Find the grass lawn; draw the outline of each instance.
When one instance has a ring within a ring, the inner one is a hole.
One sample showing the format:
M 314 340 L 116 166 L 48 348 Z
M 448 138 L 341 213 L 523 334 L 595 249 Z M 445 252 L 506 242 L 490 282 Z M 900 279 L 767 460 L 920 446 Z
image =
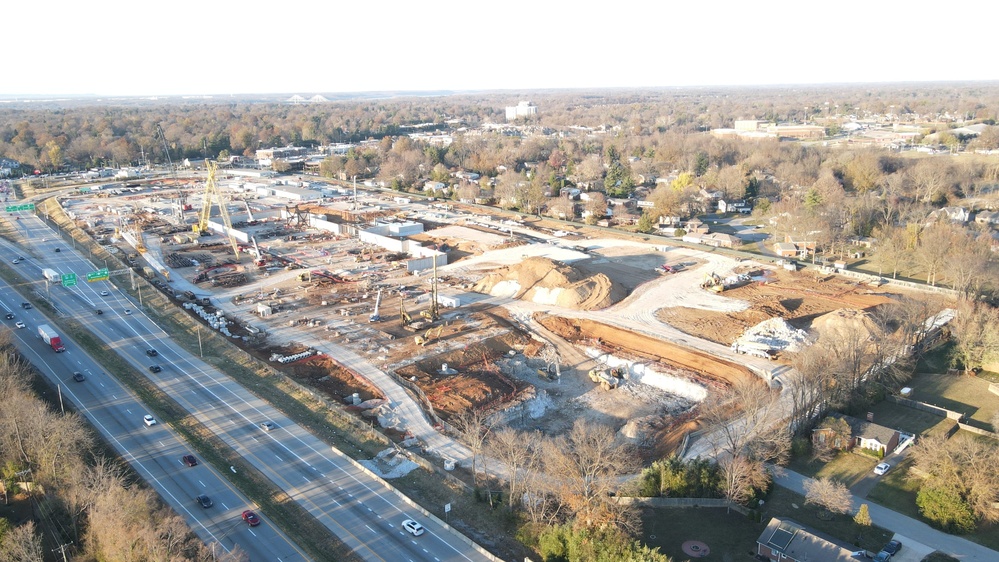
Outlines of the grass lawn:
M 879 461 L 873 457 L 849 452 L 841 452 L 831 461 L 827 463 L 818 460 L 814 460 L 809 456 L 797 457 L 791 461 L 789 468 L 794 471 L 813 478 L 829 478 L 850 487 L 858 483 L 861 479 L 870 474 L 874 467 Z
M 642 511 L 643 529 L 642 542 L 651 547 L 657 547 L 675 562 L 687 560 L 691 557 L 684 553 L 681 547 L 683 542 L 690 540 L 702 541 L 710 547 L 709 560 L 726 561 L 749 560 L 756 551 L 756 540 L 764 529 L 769 518 L 760 524 L 735 511 L 726 514 L 726 508 L 647 508 Z
M 964 375 L 952 375 L 927 372 L 920 372 L 906 385 L 913 389 L 912 399 L 929 404 L 938 406 L 970 416 L 976 426 L 987 426 L 995 412 L 999 410 L 999 396 L 989 391 L 989 382 L 981 378 Z
M 841 542 L 854 545 L 872 552 L 877 552 L 893 536 L 893 531 L 876 526 L 862 527 L 853 522 L 852 516 L 837 514 L 828 520 L 819 517 L 821 509 L 810 504 L 805 505 L 805 497 L 784 488 L 776 487 L 768 496 L 762 509 L 763 515 L 763 526 L 772 517 L 786 517 L 829 536 Z
M 945 432 L 957 422 L 937 415 L 887 401 L 883 401 L 870 409 L 874 414 L 874 423 L 902 431 L 919 435 L 935 434 L 939 432 Z

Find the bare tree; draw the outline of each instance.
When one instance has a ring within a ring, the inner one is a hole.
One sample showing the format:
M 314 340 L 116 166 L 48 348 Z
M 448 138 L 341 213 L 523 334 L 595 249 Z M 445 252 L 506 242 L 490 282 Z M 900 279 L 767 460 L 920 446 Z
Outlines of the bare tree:
M 522 433 L 507 427 L 493 432 L 486 443 L 486 450 L 504 465 L 507 470 L 507 477 L 509 485 L 510 507 L 514 507 L 520 503 L 518 493 L 522 491 L 519 486 L 524 472 L 538 471 L 539 467 L 541 437 L 537 432 Z
M 762 461 L 745 457 L 724 456 L 718 460 L 723 479 L 723 492 L 726 500 L 736 503 L 743 503 L 752 498 L 756 490 L 765 488 L 769 481 L 770 477 L 765 465 Z
M 830 480 L 829 478 L 822 478 L 817 480 L 813 479 L 807 480 L 804 485 L 806 493 L 806 503 L 810 503 L 818 505 L 833 513 L 848 513 L 851 507 L 852 498 L 848 489 L 844 484 Z
M 957 314 L 951 324 L 951 328 L 955 344 L 953 359 L 958 365 L 967 370 L 979 368 L 987 362 L 999 358 L 999 310 L 986 303 L 979 303 L 966 301 L 959 304 Z
M 9 562 L 44 562 L 41 536 L 36 533 L 34 521 L 28 522 L 12 529 L 0 538 L 0 559 Z
M 633 508 L 613 502 L 609 496 L 618 487 L 617 478 L 638 469 L 636 459 L 628 447 L 616 442 L 614 432 L 608 428 L 578 419 L 569 432 L 546 442 L 543 459 L 544 465 L 559 500 L 580 524 L 589 527 L 612 525 L 629 530 L 635 530 L 639 524 L 637 513 Z
M 488 415 L 481 409 L 469 408 L 451 420 L 451 424 L 458 433 L 459 439 L 468 446 L 472 453 L 472 468 L 474 485 L 478 487 L 478 467 L 480 458 L 483 462 L 483 471 L 485 471 L 483 449 L 492 426 L 488 421 Z

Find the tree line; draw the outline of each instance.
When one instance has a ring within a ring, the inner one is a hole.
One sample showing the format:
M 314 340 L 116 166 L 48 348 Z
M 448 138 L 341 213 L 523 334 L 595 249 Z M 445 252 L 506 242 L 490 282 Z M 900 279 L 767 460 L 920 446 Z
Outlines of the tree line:
M 186 521 L 168 507 L 117 457 L 107 455 L 84 421 L 76 413 L 56 411 L 33 391 L 31 366 L 21 359 L 11 342 L 9 330 L 0 333 L 0 398 L 3 402 L 3 422 L 0 426 L 0 479 L 5 505 L 20 504 L 28 506 L 31 517 L 23 521 L 0 518 L 0 559 L 13 562 L 41 562 L 50 558 L 47 553 L 65 545 L 68 558 L 83 561 L 115 560 L 121 561 L 204 562 L 212 561 L 235 562 L 246 560 L 238 549 L 232 553 L 214 552 L 192 532 Z

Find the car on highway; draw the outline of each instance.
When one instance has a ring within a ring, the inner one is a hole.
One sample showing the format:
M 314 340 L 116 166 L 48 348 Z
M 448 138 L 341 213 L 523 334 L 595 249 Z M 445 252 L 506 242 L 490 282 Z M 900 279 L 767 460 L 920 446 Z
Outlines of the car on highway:
M 877 475 L 883 475 L 889 471 L 892 466 L 888 463 L 882 462 L 877 465 L 872 471 Z
M 15 318 L 15 315 L 12 313 L 8 313 L 5 315 L 6 319 L 10 320 Z
M 157 422 L 156 422 L 155 418 L 151 415 L 148 414 L 143 417 L 143 422 L 144 422 L 146 426 L 151 426 L 156 425 Z
M 21 329 L 26 327 L 25 323 L 20 321 L 19 321 L 15 323 L 15 327 Z
M 73 375 L 73 379 L 77 382 L 83 382 L 87 379 L 86 378 L 84 374 L 80 372 L 74 372 Z
M 150 365 L 148 368 L 150 372 L 154 373 L 158 373 L 162 371 L 162 367 L 157 364 L 153 364 L 155 365 Z
M 131 309 L 124 309 L 124 314 L 129 315 L 133 314 L 132 313 Z
M 21 260 L 17 258 L 16 257 L 13 261 L 12 259 L 12 264 L 19 264 Z
M 199 495 L 196 499 L 199 504 L 203 508 L 209 508 L 213 506 L 213 502 L 208 495 Z
M 22 302 L 21 305 L 23 309 L 32 309 L 32 304 L 29 302 Z
M 260 428 L 266 432 L 269 432 L 273 430 L 276 426 L 271 422 L 264 422 L 260 424 Z
M 197 459 L 192 455 L 183 455 L 182 460 L 186 466 L 191 467 L 196 466 L 198 463 Z
M 158 352 L 154 349 L 150 348 L 145 351 L 146 355 L 152 357 L 158 356 Z
M 245 510 L 242 514 L 242 518 L 250 527 L 254 527 L 260 524 L 260 520 L 258 516 L 251 510 Z
M 109 296 L 110 293 L 108 291 L 104 290 L 104 291 L 99 292 L 100 296 L 104 297 Z
M 97 315 L 103 315 L 103 310 L 101 309 L 96 309 L 96 311 L 95 311 Z
M 425 531 L 424 527 L 416 521 L 411 519 L 408 519 L 403 521 L 402 525 L 405 530 L 414 536 L 418 536 L 422 535 Z
M 61 252 L 61 249 L 57 247 L 57 248 L 54 249 L 54 252 L 58 253 Z

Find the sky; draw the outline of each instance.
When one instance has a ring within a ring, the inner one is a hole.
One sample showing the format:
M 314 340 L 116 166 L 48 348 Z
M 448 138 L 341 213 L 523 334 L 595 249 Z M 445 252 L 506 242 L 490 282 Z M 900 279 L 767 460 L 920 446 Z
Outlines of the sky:
M 156 2 L 112 0 L 38 2 L 23 0 L 5 5 L 1 33 L 6 70 L 0 77 L 0 96 L 92 94 L 106 96 L 284 93 L 304 95 L 360 91 L 525 90 L 560 88 L 614 88 L 976 80 L 999 80 L 991 27 L 999 13 L 999 2 L 957 0 L 929 3 L 889 0 L 838 0 L 834 2 L 771 0 L 643 0 L 574 2 L 541 0 L 327 1 L 265 2 L 224 0 Z

